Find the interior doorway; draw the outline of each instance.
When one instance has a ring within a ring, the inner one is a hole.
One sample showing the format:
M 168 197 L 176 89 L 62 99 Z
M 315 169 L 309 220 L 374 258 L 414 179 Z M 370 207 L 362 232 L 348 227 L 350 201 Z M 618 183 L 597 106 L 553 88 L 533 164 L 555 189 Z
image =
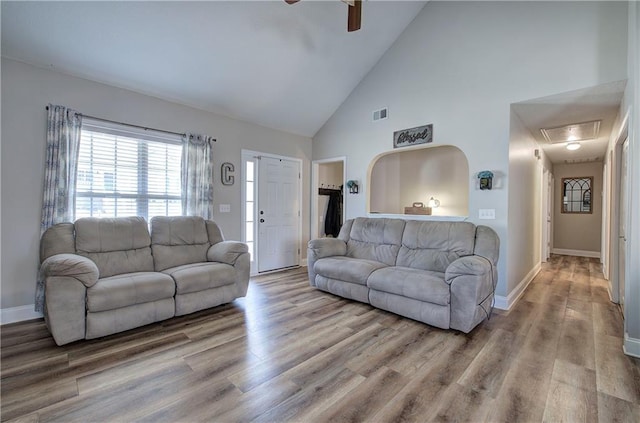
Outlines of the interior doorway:
M 335 158 L 312 161 L 312 186 L 311 190 L 312 194 L 311 221 L 311 239 L 329 236 L 336 236 L 339 229 L 344 222 L 346 210 L 344 198 L 344 187 L 346 179 L 346 157 L 339 157 Z
M 554 180 L 552 172 L 544 167 L 542 175 L 542 223 L 541 262 L 546 262 L 549 260 L 553 246 L 553 236 L 552 228 Z
M 629 235 L 627 231 L 629 218 L 629 187 L 628 173 L 629 169 L 628 158 L 628 115 L 624 118 L 620 132 L 617 137 L 615 145 L 611 151 L 610 168 L 610 179 L 611 183 L 610 196 L 609 249 L 609 255 L 607 259 L 607 264 L 609 276 L 609 291 L 612 302 L 620 305 L 624 315 L 625 283 L 627 274 L 626 270 L 628 265 L 626 258 L 627 240 Z
M 618 303 L 624 312 L 625 287 L 626 275 L 626 259 L 628 228 L 628 167 L 628 137 L 616 147 L 619 152 L 619 176 L 618 178 L 619 184 L 617 184 L 619 191 L 617 208 L 619 217 L 617 226 L 618 244 L 618 258 L 616 262 L 617 266 Z

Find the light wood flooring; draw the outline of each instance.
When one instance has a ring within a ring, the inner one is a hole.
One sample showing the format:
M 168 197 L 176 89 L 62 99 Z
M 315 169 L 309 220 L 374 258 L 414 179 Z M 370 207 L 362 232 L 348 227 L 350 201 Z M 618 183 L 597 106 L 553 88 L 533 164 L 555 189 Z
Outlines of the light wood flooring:
M 531 284 L 510 314 L 496 313 L 469 334 L 441 330 L 310 288 L 305 268 L 253 278 L 248 296 L 234 303 L 104 338 L 56 348 L 41 319 L 1 327 L 1 419 L 25 422 L 48 421 L 249 422 L 357 422 L 445 421 L 502 422 L 640 422 L 640 361 L 622 354 L 622 319 L 616 304 L 611 304 L 596 260 L 555 255 Z

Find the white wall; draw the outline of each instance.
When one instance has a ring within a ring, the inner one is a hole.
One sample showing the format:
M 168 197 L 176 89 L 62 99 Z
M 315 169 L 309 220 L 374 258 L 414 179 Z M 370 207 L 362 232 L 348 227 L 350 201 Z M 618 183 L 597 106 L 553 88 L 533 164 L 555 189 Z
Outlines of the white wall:
M 313 155 L 315 159 L 346 155 L 348 159 L 347 178 L 364 181 L 373 157 L 392 149 L 392 131 L 433 123 L 434 127 L 434 145 L 450 144 L 459 147 L 468 158 L 470 175 L 469 221 L 491 225 L 496 230 L 501 240 L 497 295 L 506 296 L 519 282 L 517 272 L 507 273 L 507 262 L 521 259 L 509 251 L 518 240 L 510 241 L 507 224 L 525 228 L 529 223 L 524 216 L 510 215 L 508 201 L 509 184 L 518 182 L 509 180 L 509 150 L 510 104 L 626 78 L 627 3 L 567 2 L 429 2 L 411 24 L 317 134 L 314 138 Z M 476 189 L 475 175 L 486 168 L 496 174 L 496 187 L 489 192 Z M 348 218 L 366 214 L 366 195 L 347 196 Z M 381 103 L 389 106 L 389 119 L 371 123 L 371 113 Z M 496 219 L 492 221 L 477 221 L 478 209 L 496 209 Z
M 215 219 L 221 226 L 227 239 L 241 239 L 240 208 L 240 152 L 242 148 L 303 159 L 303 222 L 309 222 L 309 183 L 311 148 L 310 139 L 265 128 L 144 95 L 35 67 L 2 58 L 2 178 L 2 243 L 1 308 L 15 307 L 33 303 L 38 257 L 45 144 L 46 116 L 45 106 L 50 103 L 68 106 L 86 114 L 118 121 L 180 132 L 187 131 L 201 132 L 216 137 L 214 185 Z M 220 182 L 220 165 L 227 161 L 233 163 L 236 170 L 236 184 L 224 187 Z M 231 213 L 217 213 L 220 203 L 231 204 Z M 302 246 L 306 245 L 309 237 L 308 224 L 303 225 Z
M 629 81 L 625 95 L 625 100 L 629 106 L 628 111 L 630 118 L 629 126 L 630 192 L 630 210 L 634 212 L 629 213 L 629 230 L 630 236 L 628 241 L 627 274 L 625 298 L 626 302 L 625 311 L 625 351 L 640 358 L 640 211 L 640 159 L 640 5 L 632 0 L 629 5 L 628 22 L 628 67 Z
M 556 164 L 553 168 L 555 179 L 555 194 L 553 216 L 555 227 L 553 249 L 577 250 L 595 253 L 600 253 L 601 249 L 602 223 L 602 180 L 603 162 L 592 162 L 590 163 L 566 164 Z M 592 196 L 592 213 L 581 214 L 571 213 L 562 213 L 563 201 L 563 193 L 562 178 L 581 177 L 589 177 L 593 177 Z
M 511 259 L 508 263 L 508 292 L 512 292 L 517 287 L 524 289 L 536 272 L 541 261 L 542 212 L 542 174 L 546 158 L 539 145 L 514 111 L 511 111 L 509 154 L 509 177 L 508 204 L 509 224 L 508 228 L 509 252 Z M 541 159 L 535 157 L 536 148 L 540 151 Z

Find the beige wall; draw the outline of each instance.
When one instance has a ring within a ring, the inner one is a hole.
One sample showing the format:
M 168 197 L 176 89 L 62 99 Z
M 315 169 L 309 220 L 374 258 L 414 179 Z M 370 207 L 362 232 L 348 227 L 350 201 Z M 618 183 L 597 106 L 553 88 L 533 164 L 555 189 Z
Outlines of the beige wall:
M 432 215 L 453 216 L 468 216 L 469 183 L 469 172 L 467 160 L 463 152 L 458 148 L 451 146 L 438 146 L 419 149 L 397 151 L 380 157 L 374 165 L 371 172 L 370 207 L 371 212 L 404 214 L 404 206 L 410 206 L 415 202 L 421 202 L 426 205 L 431 196 L 441 202 L 440 206 L 432 211 Z
M 332 162 L 330 163 L 320 163 L 318 166 L 319 177 L 318 178 L 319 186 L 327 188 L 339 188 L 339 186 L 344 184 L 343 177 L 343 162 Z
M 601 247 L 602 217 L 602 192 L 603 162 L 598 162 L 577 164 L 554 164 L 553 172 L 555 179 L 554 194 L 555 192 L 553 217 L 554 221 L 554 240 L 553 245 L 554 249 L 587 251 L 600 253 Z M 593 177 L 594 185 L 592 189 L 593 213 L 587 214 L 561 213 L 563 197 L 562 178 L 575 177 L 589 177 Z
M 309 222 L 311 139 L 224 117 L 200 110 L 122 89 L 36 67 L 2 58 L 2 126 L 1 130 L 2 210 L 1 309 L 33 304 L 37 270 L 45 152 L 46 106 L 49 102 L 70 107 L 88 115 L 150 127 L 180 132 L 189 131 L 204 133 L 217 138 L 214 150 L 214 218 L 220 225 L 227 239 L 241 239 L 240 189 L 241 149 L 246 149 L 302 159 L 303 190 L 302 207 L 302 222 Z M 230 187 L 219 184 L 220 166 L 223 162 L 235 163 L 236 183 Z M 304 258 L 309 237 L 309 223 L 303 224 L 301 250 Z M 219 204 L 231 204 L 231 213 L 219 213 Z
M 370 195 L 369 202 L 369 213 L 380 213 L 403 214 L 403 207 L 400 198 L 400 155 L 396 154 L 390 154 L 380 157 L 375 163 L 372 169 L 369 183 L 371 188 L 368 191 Z
M 343 181 L 343 162 L 331 162 L 329 163 L 322 163 L 318 164 L 318 185 L 319 187 L 339 189 L 340 185 L 345 185 L 345 181 Z M 323 195 L 318 195 L 318 228 L 319 236 L 321 237 L 325 236 L 324 223 L 329 201 L 329 196 Z M 347 190 L 345 187 L 343 193 Z

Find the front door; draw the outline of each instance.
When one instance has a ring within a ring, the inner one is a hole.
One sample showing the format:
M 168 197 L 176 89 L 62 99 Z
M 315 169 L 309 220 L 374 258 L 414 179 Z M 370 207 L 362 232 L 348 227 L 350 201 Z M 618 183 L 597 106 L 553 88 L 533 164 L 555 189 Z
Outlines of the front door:
M 299 252 L 300 212 L 300 162 L 293 160 L 261 156 L 258 162 L 259 169 L 258 186 L 258 246 L 258 272 L 264 272 L 298 265 Z

